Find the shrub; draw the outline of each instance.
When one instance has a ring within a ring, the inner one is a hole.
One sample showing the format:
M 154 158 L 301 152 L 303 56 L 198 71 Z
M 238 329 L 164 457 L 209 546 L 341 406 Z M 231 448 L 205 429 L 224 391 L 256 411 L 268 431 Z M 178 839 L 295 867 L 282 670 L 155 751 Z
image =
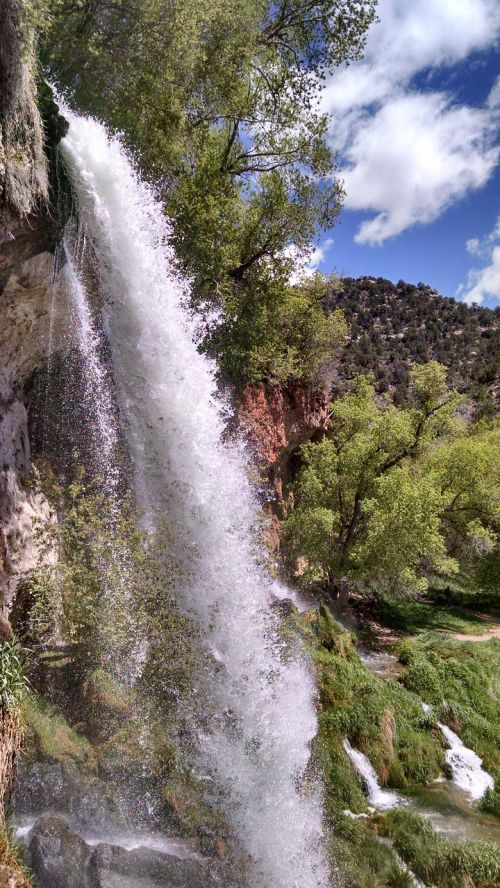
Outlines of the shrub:
M 27 676 L 27 651 L 20 645 L 16 638 L 0 643 L 0 707 L 2 711 L 18 708 L 29 687 L 29 682 Z

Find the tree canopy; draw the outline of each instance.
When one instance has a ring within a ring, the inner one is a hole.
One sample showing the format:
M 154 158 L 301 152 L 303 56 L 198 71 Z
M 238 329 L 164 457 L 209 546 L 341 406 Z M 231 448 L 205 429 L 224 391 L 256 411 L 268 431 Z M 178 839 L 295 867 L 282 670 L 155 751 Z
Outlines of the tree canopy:
M 375 0 L 283 0 L 275 4 L 263 0 L 98 0 L 59 0 L 51 5 L 50 22 L 42 44 L 41 58 L 46 69 L 80 109 L 97 115 L 124 134 L 131 147 L 138 150 L 142 170 L 157 181 L 174 224 L 174 241 L 180 259 L 193 281 L 193 304 L 214 318 L 214 307 L 222 329 L 205 339 L 205 348 L 220 347 L 226 374 L 234 380 L 243 369 L 227 357 L 241 352 L 243 321 L 250 300 L 261 317 L 268 309 L 257 304 L 257 293 L 276 315 L 284 315 L 295 299 L 287 286 L 291 268 L 287 247 L 306 251 L 320 229 L 332 227 L 341 206 L 342 188 L 327 138 L 328 117 L 319 106 L 323 81 L 334 68 L 361 56 L 366 32 L 375 15 Z M 317 324 L 322 327 L 323 306 L 316 305 Z M 268 373 L 265 360 L 257 369 L 262 378 Z
M 402 410 L 377 396 L 371 379 L 358 376 L 350 392 L 333 403 L 327 436 L 321 442 L 307 444 L 302 450 L 304 464 L 294 488 L 295 506 L 287 521 L 288 550 L 293 557 L 305 557 L 309 575 L 337 587 L 343 578 L 379 589 L 425 590 L 429 573 L 455 573 L 463 561 L 491 551 L 495 546 L 500 504 L 500 479 L 495 464 L 499 430 L 486 426 L 468 430 L 460 411 L 462 398 L 447 387 L 445 368 L 435 362 L 413 366 L 410 384 L 410 404 Z

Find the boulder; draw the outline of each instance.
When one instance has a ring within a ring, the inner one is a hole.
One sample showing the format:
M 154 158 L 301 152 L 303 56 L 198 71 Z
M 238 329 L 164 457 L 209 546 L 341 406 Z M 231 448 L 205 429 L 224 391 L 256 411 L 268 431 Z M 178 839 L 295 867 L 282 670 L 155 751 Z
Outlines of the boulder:
M 103 843 L 97 846 L 91 856 L 88 866 L 88 888 L 208 888 L 216 884 L 204 868 L 194 859 L 183 859 L 146 847 L 129 850 L 113 845 Z
M 28 851 L 28 862 L 37 879 L 37 887 L 42 888 L 87 888 L 85 873 L 91 850 L 79 835 L 72 831 L 66 819 L 60 815 L 54 814 L 46 814 L 39 818 L 32 830 Z

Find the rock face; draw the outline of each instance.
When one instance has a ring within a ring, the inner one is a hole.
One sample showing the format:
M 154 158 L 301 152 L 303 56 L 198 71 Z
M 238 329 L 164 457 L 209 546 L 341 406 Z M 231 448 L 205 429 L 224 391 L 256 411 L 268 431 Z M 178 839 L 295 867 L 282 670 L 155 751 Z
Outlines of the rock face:
M 90 859 L 88 870 L 89 877 L 88 888 L 208 888 L 215 884 L 207 872 L 197 861 L 182 859 L 147 848 L 139 848 L 129 851 L 119 847 L 107 844 L 102 844 L 97 846 Z
M 0 5 L 0 395 L 0 612 L 8 613 L 20 577 L 40 561 L 40 549 L 35 538 L 35 528 L 53 520 L 46 500 L 26 483 L 33 479 L 23 389 L 32 372 L 46 361 L 51 321 L 50 311 L 57 282 L 53 282 L 53 254 L 58 236 L 54 208 L 49 212 L 49 160 L 66 128 L 47 86 L 37 95 L 34 74 L 34 38 L 22 0 L 4 0 Z M 39 109 L 40 99 L 46 108 L 45 129 Z M 52 326 L 57 329 L 57 318 L 52 317 Z
M 293 478 L 293 463 L 300 445 L 321 434 L 327 422 L 329 403 L 328 393 L 303 382 L 296 382 L 283 387 L 277 384 L 262 384 L 249 386 L 244 390 L 239 403 L 238 414 L 239 425 L 247 433 L 249 440 L 254 447 L 259 460 L 266 466 L 278 501 L 282 499 L 287 485 Z
M 33 72 L 34 66 L 33 35 L 27 23 L 24 5 L 20 0 L 4 0 L 0 5 L 0 204 L 4 211 L 0 220 L 0 241 L 11 236 L 12 222 L 15 226 L 16 217 L 30 213 L 39 200 L 45 200 L 48 195 L 48 170 L 44 147 L 44 131 L 36 99 L 36 88 Z
M 45 497 L 30 484 L 33 479 L 28 432 L 27 413 L 22 390 L 33 371 L 47 360 L 53 296 L 58 283 L 53 281 L 53 257 L 49 251 L 44 251 L 16 263 L 15 253 L 11 250 L 9 275 L 0 295 L 0 309 L 2 320 L 0 331 L 0 604 L 5 614 L 9 612 L 19 579 L 29 570 L 40 564 L 41 539 L 35 530 L 55 520 Z M 55 559 L 56 553 L 48 550 L 44 557 L 50 561 Z M 20 256 L 24 257 L 25 241 L 20 244 Z M 52 322 L 59 330 L 60 324 L 52 318 Z
M 62 815 L 50 813 L 39 817 L 30 834 L 27 855 L 28 862 L 36 877 L 39 888 L 211 888 L 217 884 L 204 865 L 192 854 L 179 856 L 138 844 L 131 849 L 107 842 L 96 844 L 87 842 L 71 828 L 70 824 Z

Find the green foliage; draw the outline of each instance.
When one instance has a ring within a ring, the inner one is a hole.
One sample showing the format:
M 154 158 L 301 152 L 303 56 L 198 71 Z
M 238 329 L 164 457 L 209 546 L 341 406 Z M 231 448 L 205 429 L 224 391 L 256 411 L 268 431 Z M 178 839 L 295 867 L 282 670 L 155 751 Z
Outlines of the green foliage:
M 461 844 L 449 842 L 436 833 L 430 822 L 407 810 L 397 810 L 386 815 L 380 828 L 382 834 L 392 839 L 396 849 L 404 860 L 419 877 L 438 888 L 470 888 L 471 884 L 477 888 L 492 888 L 500 882 L 500 850 L 495 844 L 486 842 L 472 842 Z
M 410 875 L 402 871 L 390 847 L 384 844 L 369 830 L 365 824 L 347 817 L 343 817 L 338 820 L 332 845 L 332 856 L 335 864 L 339 869 L 346 884 L 354 885 L 358 888 L 378 888 L 383 885 L 389 888 L 412 888 L 413 882 Z
M 33 694 L 24 702 L 23 711 L 27 727 L 28 758 L 32 760 L 46 760 L 63 764 L 68 763 L 73 763 L 86 770 L 95 771 L 97 767 L 97 763 L 95 753 L 88 739 L 71 728 L 63 714 L 47 701 Z
M 347 381 L 360 372 L 374 374 L 377 393 L 392 392 L 398 405 L 407 403 L 409 395 L 410 371 L 414 362 L 424 363 L 435 359 L 448 368 L 450 382 L 453 388 L 471 397 L 476 415 L 492 415 L 495 410 L 495 384 L 499 371 L 499 312 L 442 297 L 425 285 L 416 286 L 400 281 L 396 284 L 381 278 L 365 278 L 356 279 L 346 278 L 332 286 L 324 302 L 328 310 L 343 309 L 351 334 L 350 346 L 339 357 L 338 392 L 344 392 Z
M 307 560 L 306 576 L 335 586 L 343 576 L 379 591 L 421 592 L 427 590 L 430 574 L 454 575 L 463 563 L 471 573 L 479 573 L 481 562 L 496 549 L 499 514 L 500 484 L 497 461 L 498 431 L 494 428 L 474 428 L 467 432 L 459 418 L 460 396 L 447 389 L 445 368 L 434 362 L 412 368 L 409 406 L 399 409 L 377 396 L 371 379 L 358 376 L 350 392 L 334 401 L 326 438 L 302 447 L 303 466 L 296 481 L 294 495 L 295 507 L 286 523 L 286 544 L 291 559 L 301 556 Z
M 345 807 L 358 813 L 367 809 L 358 779 L 342 746 L 345 737 L 368 756 L 378 774 L 381 783 L 400 788 L 427 782 L 439 776 L 444 762 L 444 751 L 440 733 L 423 713 L 420 699 L 395 681 L 379 679 L 367 670 L 358 656 L 349 633 L 345 632 L 333 619 L 326 608 L 322 606 L 319 613 L 299 618 L 299 628 L 310 651 L 316 670 L 319 689 L 319 727 L 315 754 L 317 764 L 325 775 L 327 811 L 335 823 Z
M 32 573 L 25 581 L 19 597 L 27 615 L 21 629 L 25 636 L 44 651 L 63 641 L 80 665 L 76 671 L 83 675 L 97 669 L 103 658 L 112 663 L 117 678 L 125 680 L 134 672 L 133 659 L 139 637 L 149 638 L 148 657 L 143 670 L 143 678 L 161 684 L 164 703 L 187 691 L 193 655 L 191 626 L 179 614 L 171 594 L 174 571 L 170 557 L 168 529 L 164 528 L 154 537 L 139 530 L 139 517 L 128 498 L 122 499 L 119 515 L 100 489 L 98 479 L 91 483 L 77 465 L 71 482 L 63 488 L 46 464 L 43 468 L 44 491 L 57 513 L 57 522 L 40 530 L 40 551 L 57 546 L 58 560 Z
M 27 654 L 16 638 L 0 642 L 0 711 L 18 709 L 25 697 L 29 688 L 29 681 L 27 675 Z
M 41 55 L 52 76 L 69 91 L 78 107 L 95 114 L 124 133 L 131 147 L 139 150 L 143 170 L 160 182 L 167 211 L 174 223 L 174 243 L 181 262 L 193 280 L 193 305 L 208 312 L 203 346 L 220 359 L 223 374 L 239 381 L 315 374 L 325 349 L 337 344 L 338 320 L 328 321 L 321 306 L 313 306 L 308 287 L 294 291 L 288 284 L 291 268 L 290 251 L 306 252 L 319 229 L 331 227 L 340 209 L 342 189 L 335 177 L 335 162 L 326 140 L 328 118 L 318 108 L 323 79 L 335 66 L 360 56 L 367 28 L 374 18 L 375 0 L 267 2 L 263 0 L 143 0 L 76 4 L 69 0 L 59 0 L 51 6 L 51 23 Z M 312 348 L 311 358 L 300 352 Z
M 223 322 L 216 325 L 207 336 L 205 348 L 218 357 L 219 367 L 224 375 L 238 382 L 258 382 L 263 378 L 284 382 L 290 378 L 317 381 L 323 376 L 334 360 L 340 345 L 347 338 L 347 330 L 342 314 L 336 311 L 327 316 L 323 311 L 321 300 L 325 282 L 319 275 L 298 285 L 292 286 L 283 281 L 274 281 L 270 273 L 264 281 L 260 274 L 243 298 L 239 293 L 228 297 Z
M 496 640 L 483 643 L 465 643 L 431 633 L 403 642 L 400 646 L 400 659 L 406 667 L 400 679 L 408 689 L 435 707 L 435 715 L 459 735 L 465 744 L 475 750 L 483 759 L 485 768 L 494 774 L 500 773 L 500 642 Z

